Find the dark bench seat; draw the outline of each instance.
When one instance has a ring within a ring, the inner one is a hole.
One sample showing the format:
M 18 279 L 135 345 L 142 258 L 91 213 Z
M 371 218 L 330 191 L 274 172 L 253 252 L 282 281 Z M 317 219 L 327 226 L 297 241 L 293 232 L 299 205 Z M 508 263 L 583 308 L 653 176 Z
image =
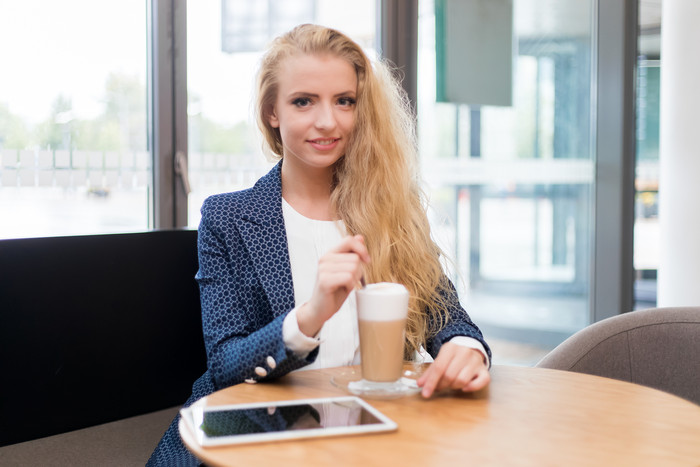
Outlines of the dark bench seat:
M 104 452 L 107 458 L 115 455 L 114 465 L 143 464 L 182 403 L 190 394 L 192 383 L 207 369 L 202 334 L 198 286 L 194 279 L 197 268 L 196 231 L 175 230 L 127 234 L 0 240 L 0 372 L 3 382 L 0 388 L 0 447 L 0 465 L 11 459 L 42 466 L 43 453 L 51 451 L 54 460 L 70 459 L 69 464 L 76 465 L 75 453 Z M 107 465 L 104 459 L 96 463 L 85 458 L 86 464 Z M 126 439 L 141 439 L 135 444 Z
M 63 467 L 86 466 L 114 467 L 143 466 L 164 432 L 179 410 L 178 406 L 167 409 L 56 435 L 11 445 L 0 448 L 0 465 L 15 466 L 42 466 Z

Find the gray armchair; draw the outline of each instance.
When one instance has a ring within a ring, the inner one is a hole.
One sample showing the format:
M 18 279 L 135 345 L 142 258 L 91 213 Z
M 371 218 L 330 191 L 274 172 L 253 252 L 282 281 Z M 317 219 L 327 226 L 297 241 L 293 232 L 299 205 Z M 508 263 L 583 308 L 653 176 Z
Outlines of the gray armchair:
M 671 307 L 642 310 L 627 313 L 600 321 L 583 329 L 567 339 L 542 359 L 536 366 L 584 373 L 636 383 L 665 391 L 700 404 L 700 307 Z

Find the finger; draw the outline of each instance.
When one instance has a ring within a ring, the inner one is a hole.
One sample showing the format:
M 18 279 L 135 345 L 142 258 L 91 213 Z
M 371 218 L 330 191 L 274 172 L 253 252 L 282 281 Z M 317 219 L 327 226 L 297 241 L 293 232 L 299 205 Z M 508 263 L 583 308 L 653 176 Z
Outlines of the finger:
M 320 265 L 346 264 L 352 264 L 358 267 L 363 264 L 361 259 L 358 254 L 354 253 L 340 253 L 334 252 L 332 253 L 328 253 L 322 257 L 319 261 Z
M 469 383 L 462 388 L 462 391 L 467 392 L 476 391 L 481 389 L 487 386 L 490 382 L 490 372 L 485 369 L 481 369 Z
M 365 245 L 365 241 L 363 235 L 355 235 L 356 240 L 360 241 L 365 248 L 364 248 L 367 253 L 362 259 L 364 264 L 368 264 L 371 262 L 371 259 Z M 361 287 L 365 287 L 367 282 L 364 269 L 364 265 L 361 265 L 361 274 L 358 280 L 360 283 Z
M 353 290 L 358 279 L 354 273 L 350 271 L 334 270 L 336 271 L 328 271 L 323 274 L 319 275 L 318 282 L 317 280 L 319 290 L 329 294 L 341 289 L 349 294 L 351 290 Z
M 440 381 L 445 370 L 444 365 L 442 364 L 436 359 L 430 366 L 426 372 L 421 376 L 417 382 L 417 386 L 422 387 L 421 395 L 425 398 L 431 397 Z
M 347 236 L 337 245 L 328 252 L 331 253 L 354 253 L 358 255 L 363 262 L 368 263 L 370 262 L 370 256 L 364 242 L 364 238 L 360 235 L 353 236 Z
M 467 365 L 462 367 L 459 372 L 457 376 L 449 382 L 449 388 L 456 390 L 462 390 L 470 384 L 479 374 L 479 369 L 475 367 L 477 366 L 472 364 Z
M 447 388 L 459 390 L 470 384 L 472 380 L 480 369 L 485 369 L 481 353 L 473 349 L 447 342 L 442 346 L 435 361 L 431 366 L 429 370 L 435 367 L 435 370 L 439 370 L 437 374 L 429 372 L 421 378 L 419 378 L 418 385 L 426 384 L 424 387 L 428 386 L 427 394 Z M 428 385 L 428 381 L 431 377 L 436 379 L 434 386 Z
M 481 370 L 485 370 L 487 369 L 483 359 L 483 355 L 478 350 L 465 347 L 456 348 L 456 356 L 452 359 L 458 370 L 457 374 L 453 380 L 451 387 L 454 389 L 459 389 L 470 383 Z
M 329 274 L 344 273 L 351 274 L 353 281 L 353 285 L 357 283 L 362 276 L 364 270 L 362 264 L 357 256 L 353 254 L 346 258 L 340 257 L 329 258 L 319 263 L 318 276 L 319 278 Z
M 442 346 L 435 360 L 421 376 L 417 381 L 418 386 L 423 386 L 431 378 L 436 378 L 436 384 L 442 376 L 447 367 L 447 364 L 450 359 L 448 355 L 450 353 L 450 344 L 448 343 Z
M 471 380 L 471 374 L 467 375 L 468 371 L 465 372 L 466 368 L 460 363 L 458 359 L 453 357 L 450 360 L 436 387 L 436 392 L 448 388 L 453 389 L 458 388 L 460 389 Z
M 361 235 L 355 235 L 353 238 L 355 242 L 357 242 L 357 252 L 361 258 L 364 263 L 370 263 L 371 259 L 368 251 L 366 247 L 364 237 Z
M 364 275 L 364 264 L 357 254 L 353 253 L 332 253 L 323 257 L 319 264 L 318 274 L 321 275 L 336 272 L 347 272 L 353 275 L 353 287 L 354 287 L 361 282 Z

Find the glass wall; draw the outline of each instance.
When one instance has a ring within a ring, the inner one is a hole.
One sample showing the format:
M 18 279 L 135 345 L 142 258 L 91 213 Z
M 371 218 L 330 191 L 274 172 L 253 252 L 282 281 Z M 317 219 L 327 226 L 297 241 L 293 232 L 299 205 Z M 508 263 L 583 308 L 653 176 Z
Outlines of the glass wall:
M 20 1 L 0 0 L 0 41 L 2 52 L 0 79 L 0 238 L 116 232 L 148 229 L 151 215 L 152 164 L 148 146 L 147 66 L 147 9 L 144 0 L 64 0 L 58 1 L 24 0 Z
M 490 338 L 530 345 L 529 356 L 521 345 L 511 363 L 529 362 L 592 320 L 627 311 L 626 291 L 631 289 L 630 231 L 631 197 L 627 198 L 632 151 L 626 150 L 632 103 L 628 74 L 634 70 L 624 38 L 633 31 L 637 10 L 621 4 L 586 0 L 534 0 L 450 2 L 443 0 L 420 0 L 417 107 L 423 172 L 433 209 L 431 213 L 436 237 L 453 260 L 456 281 L 466 305 Z M 199 208 L 207 195 L 248 187 L 272 165 L 261 154 L 258 132 L 250 116 L 254 74 L 262 48 L 272 37 L 300 22 L 311 21 L 336 27 L 360 42 L 373 57 L 377 52 L 378 0 L 359 0 L 339 9 L 337 0 L 228 0 L 174 1 L 0 0 L 0 38 L 3 53 L 0 74 L 0 238 L 129 231 L 199 225 Z M 653 284 L 655 245 L 655 104 L 659 59 L 649 52 L 649 40 L 658 40 L 659 27 L 645 27 L 645 10 L 654 6 L 660 15 L 660 1 L 640 1 L 640 55 L 637 78 L 637 214 L 634 263 L 637 270 L 637 305 L 643 304 L 641 290 Z M 184 152 L 183 130 L 187 125 L 191 191 L 186 209 L 179 180 L 175 180 L 172 145 Z M 463 8 L 480 4 L 484 11 L 446 13 L 447 3 Z M 448 40 L 454 31 L 480 34 L 470 40 Z M 414 66 L 399 57 L 412 88 Z M 386 40 L 401 29 L 387 20 Z M 456 82 L 450 65 L 460 62 Z M 149 43 L 149 23 L 154 23 L 154 40 Z M 413 41 L 402 42 L 413 56 Z M 158 151 L 154 174 L 152 147 Z M 180 52 L 186 42 L 187 63 Z M 151 119 L 148 103 L 158 111 Z M 603 76 L 596 87 L 591 76 Z M 602 220 L 594 225 L 592 212 Z
M 272 38 L 298 24 L 311 22 L 339 29 L 360 43 L 371 56 L 376 56 L 376 0 L 359 0 L 337 9 L 338 2 L 331 0 L 269 0 L 252 2 L 245 0 L 205 0 L 187 3 L 187 49 L 189 178 L 192 189 L 188 199 L 188 225 L 194 229 L 199 225 L 201 204 L 208 195 L 248 188 L 273 165 L 262 155 L 257 126 L 252 117 L 255 72 L 263 49 Z
M 590 322 L 590 278 L 593 230 L 591 219 L 594 181 L 594 150 L 592 124 L 594 41 L 594 0 L 544 2 L 517 0 L 503 10 L 473 9 L 452 10 L 448 1 L 421 0 L 419 22 L 418 109 L 419 137 L 423 171 L 435 213 L 434 222 L 445 250 L 453 257 L 466 308 L 496 347 L 494 363 L 532 364 L 561 341 Z M 462 55 L 469 55 L 457 82 L 450 87 L 450 70 L 443 57 L 450 57 L 449 44 L 458 44 Z M 475 50 L 465 49 L 464 30 L 479 29 L 479 22 L 503 26 L 499 36 L 482 30 Z M 492 60 L 501 60 L 499 67 L 510 81 L 499 87 L 481 75 L 493 72 Z M 509 354 L 506 344 L 519 343 L 517 351 Z M 486 2 L 468 2 L 485 8 Z M 476 21 L 471 27 L 458 25 Z

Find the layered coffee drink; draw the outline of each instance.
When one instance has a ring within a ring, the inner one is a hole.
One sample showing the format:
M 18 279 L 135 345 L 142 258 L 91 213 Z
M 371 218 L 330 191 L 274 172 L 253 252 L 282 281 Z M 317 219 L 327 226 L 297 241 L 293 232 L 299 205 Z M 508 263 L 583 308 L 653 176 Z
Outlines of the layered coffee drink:
M 403 365 L 403 353 L 409 293 L 403 285 L 392 283 L 371 284 L 357 292 L 357 301 L 362 373 L 363 379 L 371 382 L 388 383 L 395 382 L 401 378 Z
M 370 320 L 359 319 L 360 342 L 362 359 L 362 370 L 363 378 L 370 381 L 383 382 L 392 382 L 398 380 L 401 376 L 403 364 L 403 348 L 406 319 L 386 321 Z

